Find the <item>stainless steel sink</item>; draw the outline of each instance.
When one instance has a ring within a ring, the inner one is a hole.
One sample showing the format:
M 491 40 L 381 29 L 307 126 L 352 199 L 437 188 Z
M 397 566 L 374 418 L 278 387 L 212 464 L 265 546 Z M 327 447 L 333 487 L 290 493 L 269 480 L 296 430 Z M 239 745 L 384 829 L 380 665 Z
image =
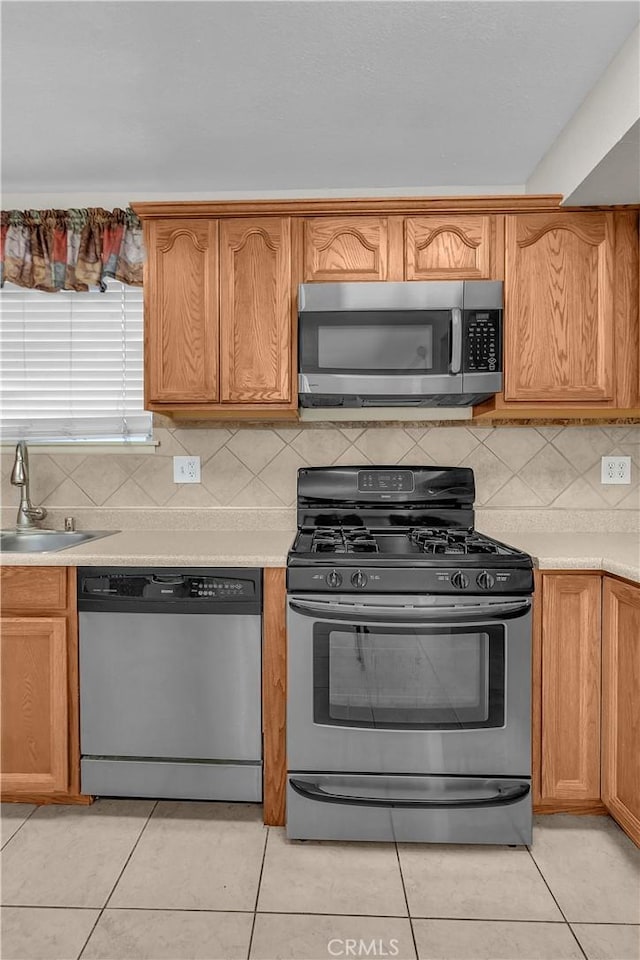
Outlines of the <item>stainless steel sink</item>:
M 58 531 L 42 529 L 19 531 L 14 530 L 0 531 L 0 550 L 5 552 L 24 553 L 45 553 L 56 552 L 94 540 L 109 536 L 119 531 Z

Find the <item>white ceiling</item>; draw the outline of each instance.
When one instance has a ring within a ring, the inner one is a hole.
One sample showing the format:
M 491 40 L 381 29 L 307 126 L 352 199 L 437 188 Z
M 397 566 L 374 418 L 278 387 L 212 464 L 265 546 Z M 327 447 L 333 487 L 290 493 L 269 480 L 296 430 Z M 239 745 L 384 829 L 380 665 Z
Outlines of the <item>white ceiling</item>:
M 2 81 L 3 185 L 5 193 L 126 191 L 130 200 L 152 193 L 187 193 L 386 188 L 391 189 L 486 185 L 520 188 L 638 22 L 640 3 L 629 0 L 466 2 L 375 0 L 312 2 L 149 0 L 145 2 L 16 2 L 4 0 Z

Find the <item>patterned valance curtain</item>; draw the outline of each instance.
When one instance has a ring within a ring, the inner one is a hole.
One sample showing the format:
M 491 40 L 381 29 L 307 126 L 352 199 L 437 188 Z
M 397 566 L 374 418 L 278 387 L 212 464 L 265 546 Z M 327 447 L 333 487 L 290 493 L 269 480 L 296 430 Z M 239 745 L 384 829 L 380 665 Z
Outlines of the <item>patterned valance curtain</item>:
M 105 277 L 112 277 L 129 285 L 142 285 L 144 252 L 142 229 L 139 219 L 131 209 L 109 211 L 99 208 L 56 210 L 1 211 L 0 287 L 9 281 L 20 286 L 50 292 L 62 290 L 86 291 L 91 287 L 104 287 Z

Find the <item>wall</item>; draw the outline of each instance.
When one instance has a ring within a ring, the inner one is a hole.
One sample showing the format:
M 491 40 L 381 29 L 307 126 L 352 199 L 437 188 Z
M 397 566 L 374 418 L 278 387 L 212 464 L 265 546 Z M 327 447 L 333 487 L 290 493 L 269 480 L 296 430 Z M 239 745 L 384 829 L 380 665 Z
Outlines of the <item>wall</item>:
M 101 206 L 107 209 L 127 207 L 131 202 L 162 201 L 200 201 L 219 200 L 223 201 L 260 199 L 267 200 L 322 198 L 405 197 L 510 196 L 525 193 L 525 184 L 476 185 L 410 186 L 395 188 L 366 187 L 335 189 L 296 189 L 236 191 L 202 190 L 194 193 L 165 190 L 161 192 L 142 191 L 134 186 L 117 192 L 86 191 L 46 191 L 36 190 L 25 192 L 3 193 L 2 209 L 63 209 Z
M 566 203 L 637 202 L 634 195 L 622 201 L 590 199 L 584 197 L 579 201 L 572 195 L 603 159 L 637 122 L 640 116 L 640 23 L 634 30 L 529 177 L 526 186 L 526 193 L 562 192 Z
M 160 444 L 155 454 L 64 452 L 39 454 L 31 447 L 32 502 L 53 507 L 159 508 L 264 507 L 292 506 L 295 502 L 296 471 L 300 466 L 338 464 L 429 464 L 470 466 L 475 472 L 478 504 L 491 509 L 524 508 L 637 510 L 640 506 L 640 426 L 548 426 L 540 427 L 398 426 L 339 427 L 335 425 L 273 426 L 165 426 L 171 422 L 162 417 L 154 433 Z M 601 486 L 600 481 L 600 456 L 607 454 L 625 454 L 633 456 L 632 486 Z M 201 455 L 202 483 L 198 485 L 174 485 L 171 456 L 188 454 Z M 8 483 L 13 458 L 5 456 L 2 463 L 3 506 L 17 504 L 17 490 Z

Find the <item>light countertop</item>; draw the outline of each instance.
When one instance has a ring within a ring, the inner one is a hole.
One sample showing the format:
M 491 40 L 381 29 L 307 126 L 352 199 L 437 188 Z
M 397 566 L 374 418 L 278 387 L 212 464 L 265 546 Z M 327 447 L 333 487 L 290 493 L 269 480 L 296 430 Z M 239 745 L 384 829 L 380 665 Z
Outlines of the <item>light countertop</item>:
M 543 532 L 514 531 L 509 533 L 495 534 L 496 538 L 525 551 L 534 557 L 539 569 L 601 570 L 621 577 L 640 582 L 640 533 Z M 491 530 L 486 526 L 482 531 L 491 535 Z
M 109 566 L 153 566 L 264 567 L 283 566 L 295 535 L 295 530 L 195 530 L 128 530 L 55 553 L 3 553 L 2 563 L 16 565 Z
M 284 566 L 296 531 L 292 530 L 165 530 L 129 530 L 56 553 L 2 554 L 2 562 L 9 565 L 114 566 L 164 566 L 255 567 Z M 621 577 L 640 582 L 640 537 L 639 533 L 531 532 L 514 530 L 494 534 L 497 538 L 526 551 L 535 558 L 540 569 L 568 569 L 601 570 Z M 490 536 L 493 532 L 486 523 L 479 528 Z

